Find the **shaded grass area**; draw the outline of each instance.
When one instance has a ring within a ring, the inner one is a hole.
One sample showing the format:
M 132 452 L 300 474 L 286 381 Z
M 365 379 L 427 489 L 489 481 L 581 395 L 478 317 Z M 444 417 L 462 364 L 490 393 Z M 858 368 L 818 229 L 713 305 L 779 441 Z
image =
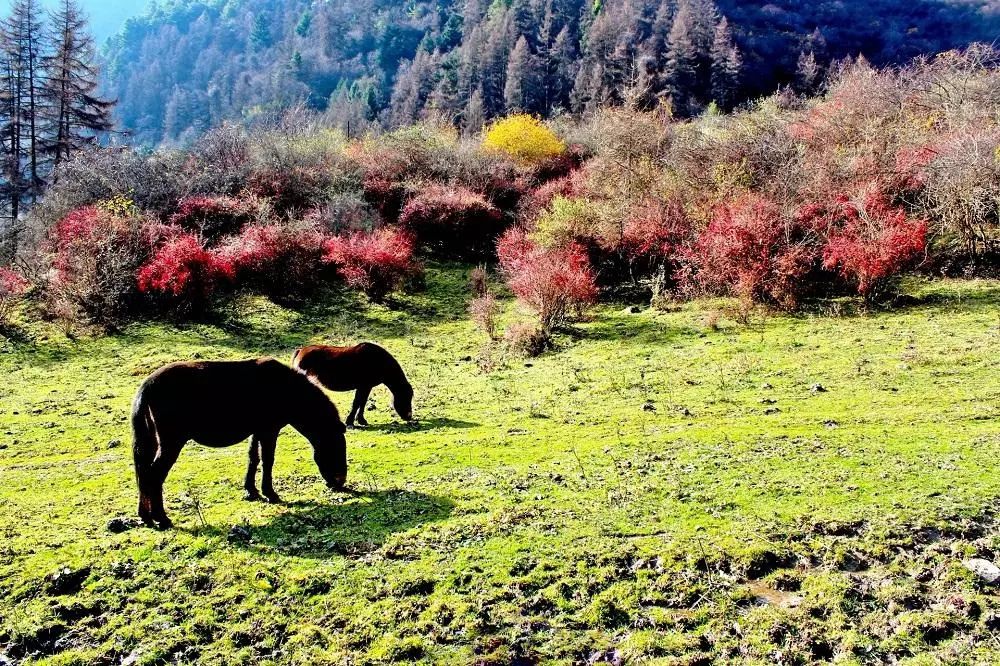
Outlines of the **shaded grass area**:
M 853 303 L 823 303 L 806 315 L 769 317 L 750 326 L 704 324 L 723 302 L 697 302 L 668 313 L 627 313 L 609 305 L 540 359 L 495 358 L 491 373 L 479 370 L 484 341 L 466 320 L 465 269 L 439 265 L 428 271 L 429 290 L 382 309 L 332 291 L 298 312 L 252 298 L 232 304 L 216 321 L 179 328 L 164 324 L 137 325 L 119 336 L 71 342 L 39 324 L 2 348 L 0 404 L 0 656 L 29 663 L 562 663 L 886 663 L 993 663 L 1000 655 L 996 592 L 961 566 L 966 557 L 995 558 L 1000 542 L 992 509 L 1000 492 L 995 466 L 1000 450 L 1000 389 L 996 351 L 1000 336 L 1000 283 L 981 281 L 911 282 L 908 301 L 894 311 L 853 312 Z M 344 343 L 376 339 L 399 357 L 417 388 L 415 427 L 394 420 L 384 388 L 375 391 L 371 428 L 349 432 L 352 494 L 329 492 L 317 477 L 306 441 L 290 430 L 279 441 L 275 486 L 288 504 L 274 506 L 241 501 L 246 449 L 186 448 L 166 485 L 167 506 L 179 529 L 108 531 L 108 520 L 135 512 L 127 420 L 130 398 L 144 375 L 169 360 L 273 355 L 284 360 L 306 342 Z

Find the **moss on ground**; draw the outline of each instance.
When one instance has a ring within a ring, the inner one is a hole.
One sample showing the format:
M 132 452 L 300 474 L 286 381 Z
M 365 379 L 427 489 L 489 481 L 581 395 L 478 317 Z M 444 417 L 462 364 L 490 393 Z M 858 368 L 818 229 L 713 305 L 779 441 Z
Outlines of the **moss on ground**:
M 1000 657 L 997 593 L 961 566 L 967 557 L 996 558 L 1000 537 L 994 506 L 1000 494 L 1000 387 L 996 352 L 1000 336 L 1000 282 L 912 282 L 913 305 L 895 311 L 845 314 L 845 303 L 797 316 L 774 316 L 747 326 L 703 324 L 722 303 L 699 302 L 665 313 L 602 308 L 552 353 L 529 361 L 482 354 L 484 339 L 465 318 L 465 270 L 437 266 L 428 275 L 429 292 L 399 299 L 390 310 L 332 292 L 304 311 L 289 311 L 254 298 L 233 303 L 215 321 L 181 327 L 147 323 L 110 337 L 70 341 L 45 324 L 28 325 L 0 354 L 0 661 L 61 664 L 568 663 L 756 664 L 837 663 L 995 663 Z M 273 355 L 286 360 L 300 343 L 377 340 L 399 356 L 417 388 L 418 426 L 401 425 L 391 414 L 385 389 L 376 390 L 370 428 L 349 432 L 353 496 L 326 491 L 312 465 L 307 443 L 291 430 L 281 436 L 275 487 L 288 503 L 280 506 L 242 502 L 243 446 L 221 451 L 189 445 L 167 482 L 168 509 L 178 529 L 109 531 L 108 520 L 135 512 L 127 417 L 131 395 L 145 374 L 169 360 Z

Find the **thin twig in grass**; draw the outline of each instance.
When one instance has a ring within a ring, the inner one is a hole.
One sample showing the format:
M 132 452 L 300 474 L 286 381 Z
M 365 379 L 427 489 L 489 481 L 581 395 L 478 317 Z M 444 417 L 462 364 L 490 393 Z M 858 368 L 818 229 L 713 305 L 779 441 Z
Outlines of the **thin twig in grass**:
M 696 540 L 702 555 L 702 558 L 705 563 L 705 568 L 709 579 L 709 583 L 714 589 L 715 583 L 713 573 L 707 557 L 707 553 L 705 549 L 703 541 L 701 537 L 697 537 Z
M 571 450 L 576 461 L 578 465 L 583 479 L 585 484 L 589 485 L 589 479 L 587 475 L 585 467 L 582 462 L 579 456 L 575 447 L 574 446 Z
M 194 510 L 196 516 L 203 527 L 208 527 L 208 524 L 205 518 L 202 510 L 201 503 L 193 487 L 189 484 L 187 487 L 187 495 L 191 505 Z

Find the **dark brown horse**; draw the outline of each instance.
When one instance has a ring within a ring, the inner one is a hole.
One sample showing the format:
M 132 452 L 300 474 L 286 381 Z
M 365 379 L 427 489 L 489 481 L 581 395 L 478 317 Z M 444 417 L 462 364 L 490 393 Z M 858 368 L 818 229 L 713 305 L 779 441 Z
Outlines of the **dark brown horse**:
M 352 408 L 347 419 L 347 426 L 353 426 L 356 420 L 359 425 L 368 425 L 363 414 L 373 387 L 384 384 L 393 395 L 393 408 L 402 419 L 409 421 L 413 419 L 412 406 L 413 390 L 400 365 L 390 353 L 378 345 L 366 342 L 352 347 L 310 346 L 299 349 L 295 354 L 292 362 L 294 367 L 304 372 L 331 391 L 356 391 Z
M 343 489 L 347 476 L 346 430 L 334 405 L 318 386 L 303 374 L 272 358 L 235 362 L 192 362 L 167 365 L 153 373 L 140 387 L 133 403 L 132 415 L 134 463 L 139 490 L 139 516 L 147 525 L 172 526 L 163 506 L 163 483 L 188 440 L 212 447 L 228 447 L 252 437 L 245 483 L 247 499 L 260 499 L 255 480 L 258 463 L 263 462 L 262 494 L 271 502 L 280 501 L 272 486 L 272 470 L 278 433 L 290 424 L 309 441 L 314 449 L 314 459 L 324 480 L 333 489 Z

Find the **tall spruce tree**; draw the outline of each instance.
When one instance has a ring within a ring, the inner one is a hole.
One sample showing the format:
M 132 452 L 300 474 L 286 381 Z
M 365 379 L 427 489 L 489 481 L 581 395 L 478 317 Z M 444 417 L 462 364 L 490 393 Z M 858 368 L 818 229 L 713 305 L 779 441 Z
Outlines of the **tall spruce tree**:
M 0 42 L 6 78 L 3 103 L 3 123 L 4 180 L 2 192 L 8 208 L 12 232 L 16 235 L 16 224 L 25 201 L 36 199 L 42 188 L 42 159 L 39 128 L 40 123 L 39 112 L 41 105 L 42 34 L 41 11 L 37 0 L 15 0 L 9 16 L 0 25 Z
M 97 95 L 99 73 L 94 63 L 95 56 L 93 40 L 87 30 L 87 23 L 76 0 L 61 0 L 59 7 L 52 15 L 51 45 L 44 61 L 46 75 L 42 90 L 45 101 L 45 113 L 46 125 L 45 148 L 55 167 L 77 152 L 96 143 L 101 135 L 115 128 L 111 114 L 116 102 L 103 99 Z
M 717 25 L 711 50 L 711 92 L 713 101 L 724 110 L 730 109 L 735 99 L 737 93 L 742 60 L 738 47 L 735 45 L 730 27 L 727 19 L 723 17 Z
M 530 112 L 534 110 L 534 98 L 536 89 L 535 78 L 535 60 L 530 51 L 526 38 L 522 36 L 518 40 L 511 54 L 507 65 L 504 95 L 505 107 L 508 112 L 515 111 Z

